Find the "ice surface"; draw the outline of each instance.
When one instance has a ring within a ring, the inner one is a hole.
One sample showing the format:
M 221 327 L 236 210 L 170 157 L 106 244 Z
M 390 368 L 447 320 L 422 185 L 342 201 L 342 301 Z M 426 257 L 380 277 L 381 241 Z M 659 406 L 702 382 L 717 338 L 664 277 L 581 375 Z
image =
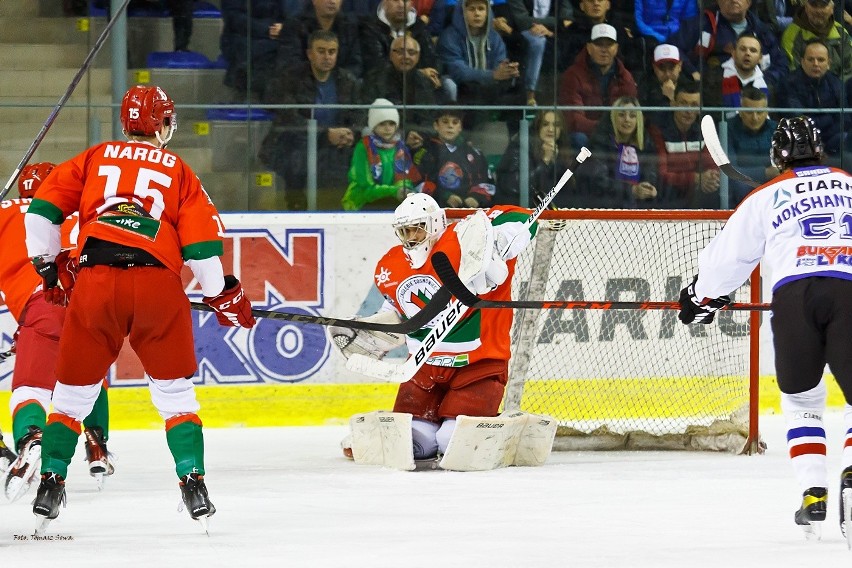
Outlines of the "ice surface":
M 480 474 L 438 471 L 402 472 L 356 465 L 341 456 L 339 442 L 346 432 L 342 427 L 206 430 L 208 487 L 219 512 L 211 520 L 210 538 L 183 512 L 178 513 L 179 491 L 162 431 L 114 431 L 109 448 L 118 455 L 117 471 L 100 494 L 85 470 L 79 448 L 68 479 L 68 506 L 50 526 L 47 534 L 73 540 L 35 542 L 19 538 L 32 533 L 35 522 L 29 507 L 35 490 L 15 504 L 0 502 L 0 566 L 106 567 L 155 566 L 248 568 L 256 566 L 311 567 L 501 568 L 506 567 L 627 567 L 636 568 L 837 566 L 852 565 L 852 557 L 838 528 L 836 492 L 842 431 L 841 414 L 829 414 L 830 503 L 822 542 L 807 542 L 792 519 L 801 498 L 786 453 L 783 424 L 779 416 L 762 416 L 768 452 L 762 456 L 678 452 L 554 453 L 543 468 L 509 468 Z

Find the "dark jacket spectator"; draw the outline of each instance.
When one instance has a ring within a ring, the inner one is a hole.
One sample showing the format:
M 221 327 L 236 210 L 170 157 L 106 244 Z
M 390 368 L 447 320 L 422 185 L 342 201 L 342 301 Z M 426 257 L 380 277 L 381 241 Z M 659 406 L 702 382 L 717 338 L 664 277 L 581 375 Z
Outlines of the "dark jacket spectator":
M 278 36 L 287 17 L 284 0 L 250 0 L 250 4 L 245 0 L 222 0 L 221 8 L 223 21 L 223 29 L 220 39 L 221 52 L 228 65 L 223 84 L 234 89 L 238 95 L 246 94 L 250 90 L 257 98 L 261 96 L 275 68 L 279 43 Z
M 783 107 L 798 109 L 826 109 L 843 107 L 843 99 L 841 95 L 842 83 L 838 77 L 828 71 L 819 76 L 810 76 L 802 67 L 792 72 L 788 79 L 786 87 L 783 91 Z M 827 153 L 836 154 L 842 149 L 847 130 L 852 126 L 852 114 L 846 112 L 842 117 L 835 113 L 811 112 L 809 115 L 821 131 L 822 139 Z M 799 115 L 803 111 L 792 111 L 791 116 Z
M 338 204 L 347 182 L 347 175 L 354 143 L 359 140 L 364 121 L 364 112 L 353 108 L 331 109 L 320 106 L 316 108 L 293 108 L 276 110 L 272 128 L 262 143 L 259 158 L 285 180 L 288 208 L 296 210 L 305 208 L 305 190 L 307 182 L 307 121 L 313 116 L 318 123 L 317 171 L 319 189 L 332 190 L 327 203 Z M 360 101 L 357 79 L 347 71 L 333 67 L 329 69 L 328 59 L 324 59 L 320 75 L 314 63 L 300 64 L 280 74 L 271 81 L 264 100 L 265 104 L 300 105 L 310 106 L 326 104 L 343 105 L 358 105 Z M 311 51 L 336 45 L 330 32 L 315 32 Z M 339 195 L 332 194 L 339 189 Z
M 736 169 L 763 184 L 770 179 L 767 175 L 767 168 L 770 168 L 769 153 L 772 136 L 777 125 L 775 121 L 766 118 L 762 125 L 756 130 L 752 130 L 745 125 L 741 114 L 728 121 L 728 156 L 732 164 Z M 743 183 L 730 178 L 728 182 L 729 208 L 735 208 L 753 188 Z M 762 104 L 767 104 L 765 99 Z
M 358 19 L 354 14 L 343 13 L 340 9 L 340 0 L 336 0 L 336 12 L 333 4 L 325 0 L 314 0 L 307 5 L 302 13 L 290 19 L 279 37 L 281 43 L 278 54 L 278 68 L 287 68 L 297 63 L 306 61 L 306 53 L 308 45 L 308 39 L 313 32 L 322 29 L 332 31 L 338 37 L 339 49 L 337 66 L 346 70 L 360 80 L 364 75 Z
M 754 32 L 763 47 L 764 61 L 768 61 L 768 65 L 762 65 L 763 71 L 771 91 L 781 86 L 787 74 L 788 60 L 780 46 L 780 42 L 769 25 L 759 20 L 748 8 L 751 4 L 750 0 L 744 0 L 745 8 L 743 12 L 729 7 L 734 0 L 719 0 L 719 10 L 706 10 L 697 18 L 684 22 L 677 34 L 669 38 L 669 42 L 679 47 L 685 57 L 684 72 L 694 76 L 707 66 L 718 66 L 731 57 L 738 34 L 734 29 L 731 22 L 746 23 L 743 32 Z
M 621 61 L 615 55 L 619 46 L 611 38 L 602 35 L 587 43 L 587 47 L 578 57 L 574 64 L 562 75 L 559 92 L 559 104 L 567 106 L 607 106 L 619 97 L 626 96 L 637 97 L 637 86 L 633 77 Z M 565 112 L 566 127 L 570 132 L 590 135 L 594 130 L 603 113 L 599 111 L 570 110 Z M 601 33 L 613 33 L 612 25 L 600 24 Z
M 803 5 L 797 12 L 792 22 L 786 29 L 781 37 L 781 44 L 789 60 L 791 71 L 799 66 L 806 44 L 813 39 L 821 39 L 828 49 L 829 53 L 831 72 L 839 76 L 844 81 L 852 77 L 852 38 L 842 23 L 835 20 L 832 14 L 833 10 L 833 2 L 824 0 L 811 0 Z
M 416 150 L 422 145 L 423 139 L 431 130 L 432 117 L 434 113 L 434 109 L 407 109 L 406 105 L 435 106 L 438 102 L 438 91 L 430 80 L 416 69 L 420 51 L 419 45 L 413 37 L 406 35 L 394 39 L 389 60 L 382 65 L 369 70 L 362 85 L 361 94 L 363 104 L 370 104 L 378 98 L 388 99 L 396 105 L 402 116 L 400 126 L 404 138 L 411 149 Z M 420 141 L 412 140 L 412 130 Z
M 438 69 L 437 59 L 431 39 L 431 34 L 424 23 L 417 16 L 416 10 L 401 0 L 383 0 L 378 6 L 374 15 L 367 16 L 362 20 L 361 31 L 361 54 L 366 71 L 387 61 L 392 40 L 397 36 L 407 31 L 417 40 L 421 47 L 421 53 L 419 68 L 427 68 Z M 408 8 L 399 19 L 395 15 L 403 8 Z

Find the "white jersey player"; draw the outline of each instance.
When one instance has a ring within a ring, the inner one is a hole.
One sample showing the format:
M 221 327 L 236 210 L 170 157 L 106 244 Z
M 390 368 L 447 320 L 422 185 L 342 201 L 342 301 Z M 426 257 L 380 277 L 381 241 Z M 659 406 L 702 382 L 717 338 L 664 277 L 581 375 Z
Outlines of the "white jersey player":
M 775 352 L 775 363 L 783 413 L 786 417 L 788 448 L 795 474 L 803 492 L 803 501 L 794 518 L 810 538 L 819 538 L 827 504 L 826 437 L 823 421 L 827 393 L 821 376 L 827 363 L 846 398 L 845 426 L 847 433 L 842 458 L 840 524 L 848 539 L 852 538 L 852 444 L 852 350 L 849 343 L 852 332 L 852 176 L 843 170 L 822 165 L 823 148 L 820 132 L 809 117 L 781 118 L 772 139 L 771 161 L 782 173 L 749 194 L 732 215 L 724 228 L 699 255 L 697 277 L 680 293 L 681 322 L 711 323 L 715 312 L 731 301 L 726 295 L 741 285 L 760 261 L 765 275 L 769 274 L 773 292 L 771 321 Z

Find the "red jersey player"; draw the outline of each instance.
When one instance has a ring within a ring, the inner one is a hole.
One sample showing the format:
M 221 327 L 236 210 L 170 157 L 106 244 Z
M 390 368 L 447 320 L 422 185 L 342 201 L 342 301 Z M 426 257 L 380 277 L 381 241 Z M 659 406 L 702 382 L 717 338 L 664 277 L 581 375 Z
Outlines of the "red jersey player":
M 183 263 L 188 264 L 221 325 L 251 327 L 255 324 L 250 305 L 237 278 L 223 274 L 222 262 L 224 229 L 218 213 L 194 172 L 182 159 L 165 148 L 177 126 L 173 101 L 157 86 L 133 86 L 124 96 L 119 116 L 128 141 L 103 142 L 57 166 L 26 213 L 27 249 L 47 291 L 57 287 L 58 226 L 69 213 L 79 211 L 79 270 L 60 343 L 53 406 L 42 440 L 42 477 L 33 507 L 42 531 L 58 514 L 65 497 L 65 479 L 83 419 L 93 406 L 99 382 L 116 359 L 126 336 L 148 375 L 152 401 L 165 422 L 167 442 L 173 456 L 183 501 L 191 517 L 207 528 L 207 518 L 216 512 L 205 486 L 202 425 L 191 378 L 197 370 L 189 303 L 179 275 Z
M 19 325 L 15 335 L 14 347 L 15 357 L 10 408 L 13 419 L 13 436 L 18 455 L 9 468 L 3 483 L 5 495 L 11 502 L 24 495 L 39 473 L 41 458 L 41 439 L 56 380 L 54 369 L 58 353 L 59 339 L 65 316 L 66 292 L 58 288 L 48 296 L 43 292 L 41 279 L 32 269 L 25 243 L 24 217 L 33 197 L 46 177 L 55 166 L 48 162 L 26 165 L 17 181 L 21 198 L 0 202 L 0 238 L 5 244 L 0 250 L 0 285 L 8 308 Z M 87 458 L 90 463 L 90 473 L 102 483 L 103 477 L 114 471 L 105 447 L 108 434 L 108 404 L 104 385 L 91 414 L 83 421 L 87 431 Z M 61 224 L 62 258 L 68 258 L 68 252 L 74 244 L 77 223 L 75 215 Z M 71 272 L 63 271 L 63 277 L 69 292 L 74 278 Z M 62 265 L 67 268 L 71 260 L 66 260 Z

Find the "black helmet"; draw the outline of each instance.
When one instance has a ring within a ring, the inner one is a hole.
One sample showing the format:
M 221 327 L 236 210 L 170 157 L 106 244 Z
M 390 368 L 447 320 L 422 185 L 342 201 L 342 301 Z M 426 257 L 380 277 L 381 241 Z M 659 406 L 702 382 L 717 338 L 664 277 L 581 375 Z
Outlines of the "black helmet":
M 770 157 L 773 166 L 783 169 L 798 161 L 808 161 L 817 163 L 821 161 L 823 153 L 823 145 L 820 131 L 810 117 L 804 116 L 780 119 L 771 141 Z

